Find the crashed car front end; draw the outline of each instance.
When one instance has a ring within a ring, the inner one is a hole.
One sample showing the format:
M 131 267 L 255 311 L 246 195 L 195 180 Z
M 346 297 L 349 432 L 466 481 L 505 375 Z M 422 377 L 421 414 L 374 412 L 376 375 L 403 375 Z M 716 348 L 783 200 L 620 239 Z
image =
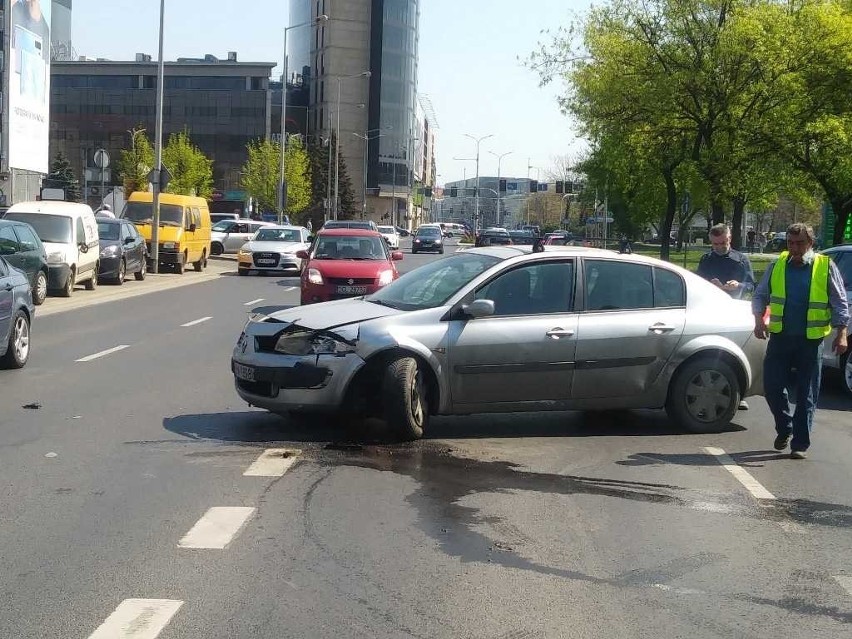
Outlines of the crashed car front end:
M 231 367 L 237 392 L 242 399 L 251 405 L 278 413 L 293 411 L 333 411 L 341 407 L 348 384 L 365 362 L 355 351 L 360 323 L 355 323 L 329 329 L 310 329 L 299 325 L 297 321 L 283 322 L 272 317 L 255 316 L 250 319 L 239 338 L 233 353 Z

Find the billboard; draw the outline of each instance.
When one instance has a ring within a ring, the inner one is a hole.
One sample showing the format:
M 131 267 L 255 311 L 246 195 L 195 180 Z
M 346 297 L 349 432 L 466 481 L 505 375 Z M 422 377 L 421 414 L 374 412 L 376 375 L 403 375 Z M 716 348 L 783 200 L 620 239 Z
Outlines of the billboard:
M 8 68 L 9 120 L 9 167 L 43 173 L 48 173 L 50 60 L 51 54 L 50 31 L 52 0 L 14 0 L 11 10 L 11 30 L 10 63 Z

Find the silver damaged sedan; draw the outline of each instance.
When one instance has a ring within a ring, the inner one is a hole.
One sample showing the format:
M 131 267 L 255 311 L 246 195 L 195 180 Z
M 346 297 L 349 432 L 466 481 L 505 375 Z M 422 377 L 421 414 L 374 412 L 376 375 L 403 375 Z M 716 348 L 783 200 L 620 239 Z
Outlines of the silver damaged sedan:
M 404 438 L 422 437 L 432 415 L 552 410 L 665 408 L 671 418 L 689 432 L 720 431 L 733 419 L 742 398 L 762 393 L 762 364 L 766 343 L 754 338 L 750 303 L 734 299 L 688 271 L 656 259 L 592 249 L 565 247 L 534 254 L 528 247 L 508 246 L 467 250 L 416 269 L 373 295 L 252 316 L 236 344 L 231 365 L 238 394 L 249 404 L 277 413 L 322 411 L 381 417 Z

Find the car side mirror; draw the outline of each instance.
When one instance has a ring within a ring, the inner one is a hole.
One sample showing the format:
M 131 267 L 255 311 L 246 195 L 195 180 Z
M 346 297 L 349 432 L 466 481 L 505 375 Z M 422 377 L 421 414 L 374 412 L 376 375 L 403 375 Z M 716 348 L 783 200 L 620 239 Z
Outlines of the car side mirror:
M 124 240 L 124 244 L 133 244 L 135 241 L 136 240 L 132 237 L 126 237 Z
M 403 260 L 404 255 L 403 255 L 402 251 L 394 251 L 391 253 L 391 257 L 393 261 L 399 261 Z
M 85 253 L 89 252 L 88 251 L 88 245 L 84 242 L 79 244 L 79 248 L 80 252 Z
M 300 250 L 296 252 L 296 256 L 298 259 L 302 259 L 304 260 L 309 258 L 308 253 L 306 250 Z
M 197 228 L 195 224 L 194 223 L 190 225 L 187 230 L 192 233 L 196 232 Z
M 495 305 L 492 300 L 484 299 L 478 299 L 462 307 L 462 311 L 468 316 L 472 318 L 477 318 L 490 316 L 495 313 Z

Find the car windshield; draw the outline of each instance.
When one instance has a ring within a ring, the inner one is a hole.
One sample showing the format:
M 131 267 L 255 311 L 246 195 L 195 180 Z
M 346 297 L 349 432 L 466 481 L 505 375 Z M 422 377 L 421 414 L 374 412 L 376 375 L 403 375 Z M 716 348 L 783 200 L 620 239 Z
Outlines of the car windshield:
M 429 263 L 406 274 L 376 293 L 367 297 L 367 301 L 403 310 L 418 310 L 439 307 L 477 276 L 500 261 L 497 257 L 473 253 L 460 253 L 450 257 Z
M 418 236 L 440 236 L 441 232 L 439 228 L 435 227 L 427 227 L 423 228 L 419 228 L 416 234 Z
M 61 244 L 66 243 L 70 243 L 72 238 L 72 222 L 70 217 L 65 216 L 22 212 L 6 213 L 5 219 L 13 220 L 27 223 L 31 225 L 42 242 L 55 243 Z
M 388 255 L 385 249 L 384 240 L 380 237 L 355 235 L 351 236 L 335 235 L 320 235 L 313 253 L 313 259 L 334 260 L 389 260 Z
M 151 224 L 153 219 L 153 205 L 149 202 L 128 202 L 125 207 L 122 217 L 136 224 Z M 160 204 L 160 226 L 169 226 L 182 227 L 184 219 L 182 206 L 169 204 Z
M 211 227 L 211 230 L 217 232 L 226 232 L 230 229 L 232 224 L 234 223 L 233 220 L 224 220 L 218 222 Z
M 261 228 L 253 237 L 253 241 L 264 242 L 301 242 L 301 235 L 300 231 L 293 229 Z
M 98 232 L 100 240 L 115 241 L 119 239 L 120 233 L 120 224 L 98 221 Z

